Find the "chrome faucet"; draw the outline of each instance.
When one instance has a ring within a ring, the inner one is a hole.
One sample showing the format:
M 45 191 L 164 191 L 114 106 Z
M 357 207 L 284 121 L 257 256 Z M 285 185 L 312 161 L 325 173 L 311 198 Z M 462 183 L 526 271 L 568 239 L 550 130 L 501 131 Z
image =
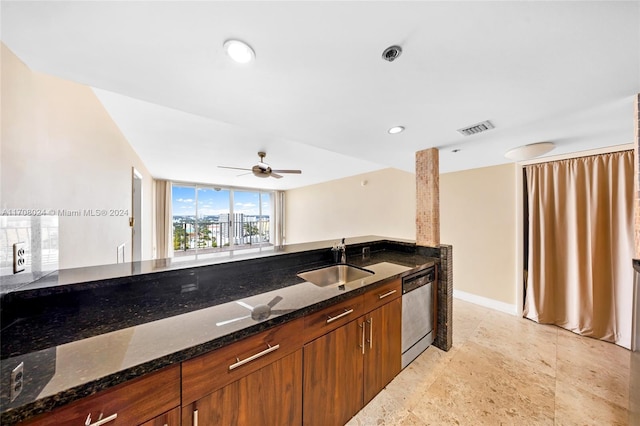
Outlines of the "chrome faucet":
M 347 262 L 346 259 L 346 251 L 345 238 L 342 238 L 341 245 L 340 243 L 339 248 L 341 252 L 341 257 L 340 262 L 344 264 L 348 263 Z
M 341 263 L 346 264 L 346 251 L 345 238 L 342 238 L 342 239 L 341 243 L 334 243 L 332 249 L 333 259 L 334 263 Z

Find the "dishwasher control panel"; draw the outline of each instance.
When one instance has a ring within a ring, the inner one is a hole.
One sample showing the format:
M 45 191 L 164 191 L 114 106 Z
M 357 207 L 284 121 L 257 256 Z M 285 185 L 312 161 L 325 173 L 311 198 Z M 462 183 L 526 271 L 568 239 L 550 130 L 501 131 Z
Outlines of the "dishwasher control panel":
M 425 285 L 431 283 L 435 282 L 436 278 L 436 271 L 435 267 L 430 267 L 407 276 L 403 278 L 402 283 L 402 290 L 403 294 L 407 293 Z

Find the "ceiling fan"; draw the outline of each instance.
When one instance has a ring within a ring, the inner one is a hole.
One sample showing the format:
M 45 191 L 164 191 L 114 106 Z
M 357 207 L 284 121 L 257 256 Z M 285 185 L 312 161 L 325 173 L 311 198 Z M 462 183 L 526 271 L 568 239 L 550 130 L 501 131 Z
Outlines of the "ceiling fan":
M 296 309 L 278 310 L 272 310 L 273 307 L 283 299 L 281 296 L 275 296 L 272 300 L 265 305 L 258 305 L 254 307 L 242 301 L 236 301 L 236 303 L 250 311 L 250 314 L 227 320 L 216 323 L 216 326 L 222 326 L 250 318 L 256 321 L 262 321 L 267 319 L 273 315 L 283 315 L 294 311 Z
M 258 156 L 260 157 L 260 161 L 250 169 L 246 168 L 231 167 L 223 166 L 217 166 L 221 168 L 249 171 L 254 174 L 254 176 L 263 178 L 270 177 L 278 178 L 279 179 L 283 177 L 281 174 L 300 174 L 303 172 L 300 170 L 275 170 L 270 167 L 271 166 L 263 161 L 266 156 L 266 152 L 258 152 Z

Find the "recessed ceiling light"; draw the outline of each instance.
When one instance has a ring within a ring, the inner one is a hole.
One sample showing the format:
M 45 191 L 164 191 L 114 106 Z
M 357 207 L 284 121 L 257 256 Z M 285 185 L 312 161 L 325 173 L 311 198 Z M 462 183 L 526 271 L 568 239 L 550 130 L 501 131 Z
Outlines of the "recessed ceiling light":
M 233 60 L 238 63 L 245 64 L 251 62 L 255 57 L 255 53 L 251 47 L 247 44 L 243 42 L 238 40 L 232 39 L 225 41 L 223 46 L 228 56 Z
M 393 134 L 397 134 L 402 132 L 406 129 L 402 126 L 393 126 L 395 127 L 391 127 L 388 131 L 388 133 Z

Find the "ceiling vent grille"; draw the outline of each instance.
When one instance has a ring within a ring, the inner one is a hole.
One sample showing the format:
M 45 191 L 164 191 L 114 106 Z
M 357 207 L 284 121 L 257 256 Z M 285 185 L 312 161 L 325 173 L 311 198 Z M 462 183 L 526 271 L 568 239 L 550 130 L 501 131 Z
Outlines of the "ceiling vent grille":
M 466 136 L 474 135 L 494 128 L 494 125 L 488 120 L 483 122 L 472 125 L 464 128 L 458 129 L 458 132 Z

